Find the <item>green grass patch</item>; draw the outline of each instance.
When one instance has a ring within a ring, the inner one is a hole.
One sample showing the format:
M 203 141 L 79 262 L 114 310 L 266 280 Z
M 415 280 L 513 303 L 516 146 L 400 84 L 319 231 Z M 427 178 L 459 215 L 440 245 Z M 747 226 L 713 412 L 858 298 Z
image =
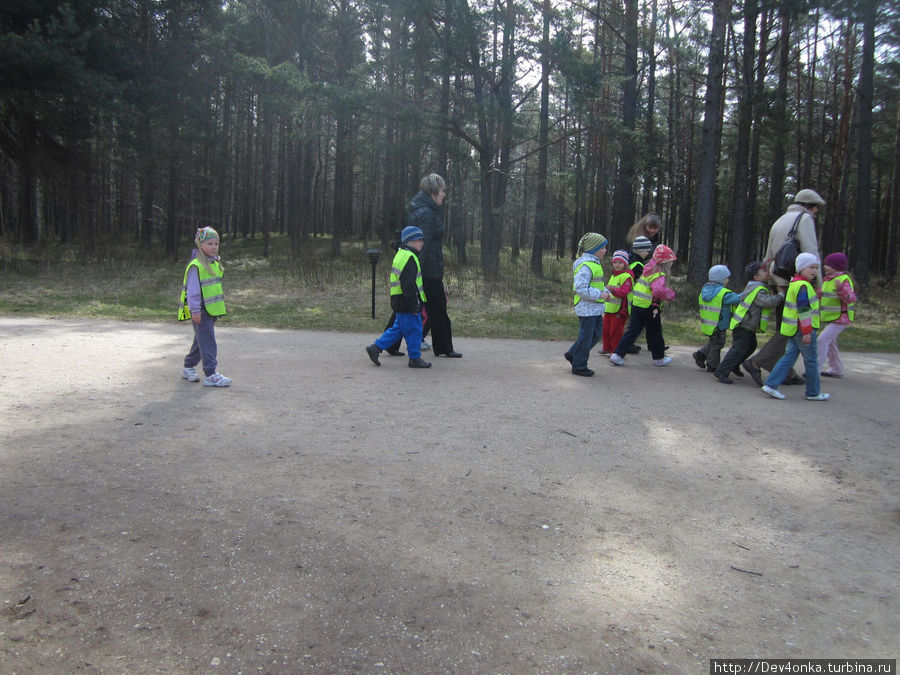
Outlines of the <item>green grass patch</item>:
M 288 237 L 272 235 L 269 256 L 264 258 L 262 239 L 223 240 L 221 250 L 225 267 L 225 291 L 229 314 L 222 321 L 237 326 L 380 333 L 391 313 L 386 292 L 390 255 L 385 252 L 376 269 L 375 319 L 372 315 L 371 267 L 364 253 L 368 245 L 363 242 L 343 243 L 341 257 L 332 257 L 330 239 L 305 240 L 301 255 L 291 254 Z M 86 252 L 75 246 L 58 246 L 38 252 L 14 251 L 0 244 L 0 313 L 65 318 L 92 318 L 128 321 L 175 322 L 186 259 L 175 262 L 136 254 L 135 250 L 125 248 Z M 487 280 L 478 267 L 478 249 L 469 249 L 471 265 L 457 265 L 448 249 L 446 277 L 450 314 L 457 336 L 572 341 L 577 334 L 577 321 L 571 306 L 571 261 L 545 257 L 543 278 L 531 274 L 529 256 L 503 257 L 499 276 Z M 900 324 L 900 291 L 876 282 L 858 307 L 856 323 L 841 335 L 842 350 L 900 352 L 896 332 Z M 705 340 L 699 329 L 696 300 L 699 289 L 676 277 L 672 282 L 679 296 L 663 308 L 663 327 L 667 343 L 675 345 L 701 345 Z

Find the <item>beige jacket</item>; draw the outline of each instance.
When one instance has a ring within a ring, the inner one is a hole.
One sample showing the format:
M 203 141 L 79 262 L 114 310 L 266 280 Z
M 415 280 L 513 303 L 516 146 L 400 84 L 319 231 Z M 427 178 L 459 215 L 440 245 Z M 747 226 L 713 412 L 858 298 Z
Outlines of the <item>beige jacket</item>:
M 783 215 L 776 220 L 770 230 L 765 259 L 772 261 L 778 251 L 785 242 L 799 215 L 800 219 L 797 228 L 796 239 L 800 252 L 812 253 L 820 258 L 820 268 L 817 274 L 818 282 L 817 288 L 821 288 L 822 280 L 821 271 L 821 257 L 819 253 L 815 227 L 815 216 L 800 204 L 791 204 Z M 772 274 L 772 283 L 782 286 L 787 286 L 790 281 L 778 277 Z

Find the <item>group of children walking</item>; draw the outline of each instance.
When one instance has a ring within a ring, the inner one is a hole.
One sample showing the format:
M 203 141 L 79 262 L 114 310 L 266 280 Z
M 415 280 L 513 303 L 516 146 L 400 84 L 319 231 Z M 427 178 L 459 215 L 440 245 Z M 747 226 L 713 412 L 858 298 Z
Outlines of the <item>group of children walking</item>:
M 846 255 L 839 252 L 825 256 L 822 288 L 817 291 L 813 285 L 819 270 L 819 259 L 811 253 L 801 253 L 795 260 L 796 272 L 785 291 L 771 292 L 769 264 L 757 260 L 745 267 L 746 286 L 739 294 L 726 288 L 732 274 L 726 265 L 713 265 L 698 298 L 701 330 L 708 342 L 692 354 L 697 366 L 710 372 L 721 383 L 732 384 L 731 374 L 742 377 L 742 366 L 771 398 L 785 399 L 779 389 L 799 356 L 804 357 L 807 400 L 826 401 L 830 395 L 820 391 L 820 376 L 839 378 L 844 374 L 837 342 L 840 334 L 853 322 L 856 294 Z M 640 349 L 634 344 L 644 330 L 654 366 L 670 365 L 661 325 L 661 306 L 676 297 L 667 280 L 676 257 L 671 248 L 661 243 L 654 248 L 649 238 L 640 236 L 634 239 L 631 252 L 616 249 L 611 258 L 612 274 L 607 282 L 602 265 L 609 243 L 603 234 L 588 232 L 578 243 L 578 257 L 573 264 L 573 307 L 579 322 L 578 338 L 564 354 L 575 376 L 593 376 L 588 364 L 590 352 L 599 342 L 612 365 L 623 366 L 627 355 Z M 192 320 L 194 339 L 185 359 L 181 377 L 193 383 L 202 380 L 195 368 L 203 362 L 203 386 L 228 387 L 232 380 L 218 373 L 215 321 L 226 313 L 222 283 L 223 269 L 218 255 L 219 235 L 213 228 L 198 228 L 195 237 L 196 246 L 184 274 L 178 319 Z M 418 255 L 424 242 L 423 230 L 412 226 L 402 230 L 401 245 L 392 263 L 390 283 L 391 305 L 396 317 L 392 325 L 366 351 L 373 364 L 380 365 L 379 355 L 402 337 L 407 342 L 410 368 L 428 368 L 431 364 L 421 358 L 422 327 L 421 314 L 425 299 Z M 774 311 L 784 304 L 778 331 L 787 338 L 787 348 L 763 384 L 758 369 L 746 365 L 757 346 L 757 335 L 766 332 Z M 725 356 L 721 357 L 729 328 L 732 332 L 732 343 Z
M 727 288 L 731 273 L 726 265 L 713 265 L 698 298 L 701 330 L 708 342 L 692 354 L 697 366 L 710 372 L 721 383 L 732 384 L 731 374 L 743 378 L 742 365 L 767 395 L 782 400 L 786 396 L 778 390 L 801 354 L 805 364 L 806 400 L 825 401 L 830 395 L 820 390 L 820 377 L 843 377 L 843 368 L 836 339 L 853 321 L 856 296 L 852 279 L 847 272 L 847 255 L 837 252 L 825 257 L 822 288 L 817 291 L 813 285 L 819 270 L 818 256 L 802 252 L 795 260 L 796 272 L 785 291 L 769 292 L 770 266 L 761 260 L 750 263 L 744 270 L 748 282 L 740 294 Z M 676 254 L 666 245 L 658 245 L 647 260 L 651 245 L 646 237 L 635 238 L 632 253 L 618 249 L 612 256 L 612 274 L 606 282 L 601 262 L 609 244 L 602 234 L 590 232 L 581 237 L 572 270 L 575 313 L 580 323 L 577 338 L 564 355 L 575 375 L 592 376 L 595 372 L 587 367 L 590 352 L 602 339 L 602 351 L 613 365 L 622 366 L 640 334 L 645 331 L 654 366 L 669 366 L 660 317 L 662 304 L 674 298 L 676 292 L 666 284 Z M 786 350 L 763 384 L 757 370 L 744 365 L 757 348 L 757 334 L 766 332 L 772 313 L 784 303 L 777 329 L 787 340 Z M 732 332 L 732 344 L 725 356 L 721 357 L 729 328 Z
M 612 258 L 613 275 L 605 282 L 601 262 L 607 251 L 608 241 L 602 234 L 590 232 L 582 237 L 578 245 L 578 257 L 573 264 L 574 309 L 579 321 L 579 332 L 576 341 L 563 355 L 571 365 L 572 374 L 591 377 L 595 372 L 587 367 L 590 350 L 602 339 L 603 343 L 601 354 L 608 355 L 612 365 L 623 366 L 626 355 L 634 352 L 635 342 L 642 332 L 646 331 L 646 339 L 655 366 L 668 366 L 672 358 L 665 355 L 666 345 L 663 337 L 660 310 L 663 303 L 675 298 L 675 291 L 666 284 L 672 264 L 677 258 L 671 248 L 661 243 L 654 250 L 649 239 L 640 235 L 634 240 L 631 254 L 624 250 L 616 250 Z
M 786 380 L 799 356 L 803 357 L 805 368 L 805 398 L 812 401 L 826 401 L 831 395 L 821 392 L 820 377 L 843 377 L 843 369 L 836 338 L 853 321 L 856 296 L 853 280 L 847 272 L 848 262 L 845 254 L 837 252 L 825 257 L 823 283 L 818 291 L 814 286 L 820 267 L 819 258 L 811 253 L 800 253 L 795 260 L 796 271 L 784 293 L 770 293 L 766 283 L 770 278 L 769 266 L 761 262 L 753 262 L 744 270 L 749 282 L 739 295 L 725 288 L 730 274 L 726 267 L 718 265 L 710 269 L 709 281 L 703 288 L 699 297 L 701 325 L 709 339 L 693 356 L 698 366 L 712 372 L 719 383 L 732 384 L 731 373 L 742 377 L 741 366 L 748 372 L 766 394 L 777 399 L 786 398 L 779 388 Z M 745 363 L 756 350 L 758 333 L 766 333 L 772 313 L 784 303 L 780 323 L 776 321 L 778 333 L 787 338 L 785 353 L 772 368 L 767 379 L 763 383 L 759 370 Z M 732 346 L 720 362 L 719 355 L 724 346 L 727 327 L 732 329 Z

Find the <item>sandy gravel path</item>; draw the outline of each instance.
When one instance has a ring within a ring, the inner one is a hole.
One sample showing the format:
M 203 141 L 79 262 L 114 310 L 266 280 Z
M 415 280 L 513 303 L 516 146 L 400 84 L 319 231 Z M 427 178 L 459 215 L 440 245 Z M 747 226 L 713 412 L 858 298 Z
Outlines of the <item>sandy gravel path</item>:
M 431 370 L 410 370 L 404 358 L 385 357 L 376 369 L 362 351 L 372 335 L 219 328 L 220 370 L 235 379 L 231 389 L 211 390 L 178 378 L 190 331 L 185 325 L 48 320 L 0 316 L 0 673 L 446 673 L 706 673 L 710 657 L 897 658 L 900 632 L 900 498 L 897 451 L 900 372 L 894 355 L 846 354 L 847 378 L 824 383 L 834 398 L 826 403 L 806 402 L 801 387 L 786 387 L 787 402 L 769 400 L 745 378 L 729 388 L 695 367 L 688 348 L 673 347 L 674 365 L 659 370 L 644 353 L 617 369 L 593 355 L 594 379 L 570 376 L 560 343 L 457 338 L 462 360 L 435 359 Z

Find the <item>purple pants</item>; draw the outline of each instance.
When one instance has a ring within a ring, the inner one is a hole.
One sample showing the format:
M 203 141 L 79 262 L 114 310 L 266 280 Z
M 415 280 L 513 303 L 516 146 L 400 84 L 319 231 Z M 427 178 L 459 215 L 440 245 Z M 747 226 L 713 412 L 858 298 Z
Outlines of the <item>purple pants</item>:
M 201 320 L 199 324 L 191 323 L 194 333 L 194 338 L 190 350 L 184 360 L 184 368 L 195 368 L 202 360 L 204 375 L 209 376 L 216 372 L 217 364 L 217 346 L 215 336 L 215 327 L 216 317 L 210 316 L 204 308 L 201 312 Z

